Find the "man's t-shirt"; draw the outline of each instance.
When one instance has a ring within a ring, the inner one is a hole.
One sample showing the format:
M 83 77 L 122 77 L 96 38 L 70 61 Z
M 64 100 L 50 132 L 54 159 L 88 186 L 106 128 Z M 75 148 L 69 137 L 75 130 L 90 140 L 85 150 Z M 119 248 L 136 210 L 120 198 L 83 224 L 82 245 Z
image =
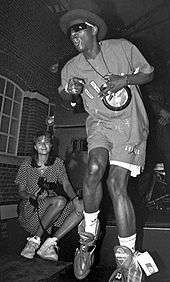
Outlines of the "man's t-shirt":
M 84 90 L 82 94 L 85 109 L 89 114 L 95 118 L 99 119 L 110 120 L 115 117 L 120 116 L 125 118 L 130 110 L 131 103 L 128 108 L 122 111 L 118 112 L 114 112 L 106 107 L 98 96 L 98 92 L 91 86 L 91 82 L 95 82 L 95 83 L 99 89 L 104 82 L 105 84 L 104 76 L 108 74 L 108 70 L 113 74 L 129 74 L 134 72 L 138 68 L 141 72 L 145 73 L 149 73 L 153 71 L 153 67 L 150 66 L 143 56 L 135 46 L 130 42 L 126 40 L 122 39 L 111 39 L 100 42 L 103 55 L 102 57 L 101 52 L 97 55 L 95 59 L 91 59 L 89 60 L 90 64 L 87 61 L 82 53 L 71 59 L 64 67 L 61 75 L 63 88 L 64 89 L 70 78 L 75 77 L 83 78 L 86 82 Z M 134 95 L 138 92 L 134 86 L 130 86 L 131 90 Z M 96 73 L 91 66 L 90 63 L 96 69 Z M 97 74 L 100 73 L 101 75 Z M 140 110 L 144 111 L 143 109 Z
M 100 42 L 101 50 L 95 59 L 90 59 L 88 63 L 87 61 L 82 53 L 73 58 L 66 64 L 62 70 L 61 78 L 62 80 L 62 87 L 65 88 L 70 78 L 77 77 L 81 78 L 85 80 L 85 84 L 83 92 L 81 95 L 83 100 L 84 106 L 89 115 L 86 122 L 87 136 L 93 131 L 98 121 L 102 122 L 104 126 L 112 128 L 114 138 L 113 141 L 116 145 L 117 149 L 121 142 L 122 150 L 122 157 L 117 156 L 115 151 L 115 160 L 123 160 L 123 152 L 129 148 L 139 146 L 140 156 L 145 155 L 145 146 L 148 134 L 148 119 L 141 97 L 140 92 L 138 87 L 134 85 L 130 85 L 132 96 L 130 104 L 124 109 L 120 111 L 113 111 L 107 108 L 100 97 L 99 97 L 97 89 L 101 87 L 105 82 L 104 76 L 108 74 L 108 69 L 110 74 L 120 75 L 136 73 L 137 71 L 145 73 L 151 73 L 153 69 L 146 60 L 137 48 L 137 47 L 130 42 L 124 39 L 111 39 Z M 137 163 L 143 167 L 144 159 L 142 156 L 141 161 L 131 161 L 135 164 Z M 122 141 L 124 144 L 122 147 Z

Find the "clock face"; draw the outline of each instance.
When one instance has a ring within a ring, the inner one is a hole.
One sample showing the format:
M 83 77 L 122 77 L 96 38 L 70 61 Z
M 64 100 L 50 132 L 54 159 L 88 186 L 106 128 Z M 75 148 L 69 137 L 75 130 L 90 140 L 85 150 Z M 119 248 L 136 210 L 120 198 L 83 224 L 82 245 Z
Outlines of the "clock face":
M 111 93 L 103 98 L 102 100 L 105 106 L 109 109 L 115 111 L 119 111 L 124 109 L 129 105 L 132 96 L 131 91 L 129 87 L 126 87 L 120 90 L 115 93 Z

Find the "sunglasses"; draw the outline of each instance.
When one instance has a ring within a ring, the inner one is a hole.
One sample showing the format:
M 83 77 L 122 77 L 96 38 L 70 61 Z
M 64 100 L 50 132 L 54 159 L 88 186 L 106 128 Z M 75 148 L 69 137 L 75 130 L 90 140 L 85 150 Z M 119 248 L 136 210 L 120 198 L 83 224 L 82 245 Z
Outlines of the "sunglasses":
M 88 25 L 85 23 L 77 23 L 79 24 L 75 24 L 69 27 L 67 33 L 68 37 L 72 36 L 71 35 L 72 30 L 74 32 L 78 32 L 84 30 L 88 28 Z

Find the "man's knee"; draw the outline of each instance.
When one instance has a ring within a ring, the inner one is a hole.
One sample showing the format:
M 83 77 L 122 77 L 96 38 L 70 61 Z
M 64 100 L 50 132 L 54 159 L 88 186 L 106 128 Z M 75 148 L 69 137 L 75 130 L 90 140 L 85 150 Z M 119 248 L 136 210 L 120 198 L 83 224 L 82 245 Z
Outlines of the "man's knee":
M 88 172 L 89 176 L 98 176 L 102 173 L 104 169 L 104 164 L 103 166 L 102 160 L 100 160 L 96 158 L 95 159 L 94 157 L 90 159 L 88 165 Z

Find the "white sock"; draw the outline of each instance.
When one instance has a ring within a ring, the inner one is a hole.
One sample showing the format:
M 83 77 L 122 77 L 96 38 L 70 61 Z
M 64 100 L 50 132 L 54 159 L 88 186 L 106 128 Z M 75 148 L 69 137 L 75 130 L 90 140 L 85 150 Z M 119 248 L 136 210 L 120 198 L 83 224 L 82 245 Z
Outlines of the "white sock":
M 90 234 L 96 235 L 96 226 L 98 217 L 99 211 L 92 213 L 87 213 L 84 211 L 83 211 L 85 223 L 85 232 L 92 233 Z
M 129 248 L 134 254 L 135 250 L 135 246 L 136 238 L 136 233 L 134 234 L 133 235 L 129 237 L 125 237 L 123 238 L 118 236 L 119 241 L 120 245 L 120 246 L 124 246 Z

